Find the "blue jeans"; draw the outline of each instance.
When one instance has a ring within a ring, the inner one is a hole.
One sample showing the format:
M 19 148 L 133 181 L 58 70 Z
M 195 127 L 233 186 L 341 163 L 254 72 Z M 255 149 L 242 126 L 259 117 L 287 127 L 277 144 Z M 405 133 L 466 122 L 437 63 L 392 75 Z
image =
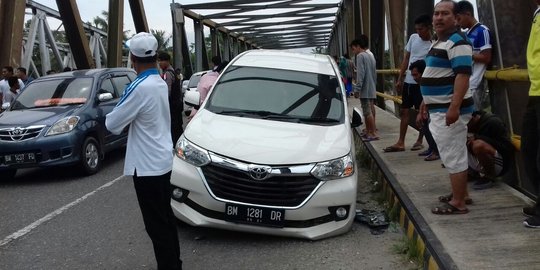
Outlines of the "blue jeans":
M 534 96 L 530 96 L 524 117 L 524 119 L 521 140 L 521 151 L 524 163 L 525 171 L 528 178 L 531 182 L 536 190 L 537 197 L 536 208 L 536 212 L 540 215 L 540 160 L 540 97 Z

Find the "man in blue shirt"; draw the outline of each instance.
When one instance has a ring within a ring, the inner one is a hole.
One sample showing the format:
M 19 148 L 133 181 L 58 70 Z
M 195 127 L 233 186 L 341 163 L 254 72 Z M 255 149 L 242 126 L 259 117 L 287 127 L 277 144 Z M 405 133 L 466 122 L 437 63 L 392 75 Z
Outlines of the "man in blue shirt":
M 472 45 L 473 51 L 473 67 L 472 74 L 469 81 L 469 87 L 475 103 L 475 110 L 478 111 L 485 109 L 484 101 L 488 97 L 486 97 L 483 85 L 483 77 L 488 65 L 490 64 L 492 57 L 492 46 L 490 38 L 490 32 L 487 27 L 476 20 L 474 16 L 474 9 L 471 3 L 465 0 L 458 2 L 458 10 L 457 21 L 459 26 L 464 29 L 468 29 L 466 33 L 468 38 Z

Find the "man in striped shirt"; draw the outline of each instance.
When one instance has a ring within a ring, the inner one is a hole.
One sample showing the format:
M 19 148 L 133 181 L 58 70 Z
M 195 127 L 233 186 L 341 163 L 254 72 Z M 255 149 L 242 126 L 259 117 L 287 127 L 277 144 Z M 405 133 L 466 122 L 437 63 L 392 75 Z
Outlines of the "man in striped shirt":
M 433 25 L 438 39 L 432 46 L 426 58 L 426 68 L 421 79 L 421 90 L 426 107 L 429 112 L 431 121 L 429 128 L 439 148 L 440 156 L 445 166 L 449 172 L 452 190 L 452 196 L 441 196 L 440 200 L 445 201 L 443 205 L 433 208 L 431 213 L 438 214 L 464 214 L 469 212 L 464 202 L 468 199 L 467 182 L 467 176 L 468 164 L 466 143 L 467 139 L 467 124 L 471 118 L 474 103 L 469 88 L 469 78 L 472 72 L 472 48 L 465 35 L 456 28 L 457 3 L 450 0 L 443 0 L 435 6 L 433 17 Z

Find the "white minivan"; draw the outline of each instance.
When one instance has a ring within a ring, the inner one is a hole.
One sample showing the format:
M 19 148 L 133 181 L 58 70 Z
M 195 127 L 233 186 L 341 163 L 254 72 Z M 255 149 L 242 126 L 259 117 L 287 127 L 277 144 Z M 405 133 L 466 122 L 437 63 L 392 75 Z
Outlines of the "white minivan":
M 319 239 L 347 232 L 351 227 L 355 214 L 357 182 L 353 128 L 362 124 L 361 117 L 355 109 L 352 120 L 348 113 L 346 96 L 337 65 L 328 55 L 306 54 L 272 50 L 251 50 L 238 55 L 224 70 L 198 112 L 188 125 L 175 147 L 175 156 L 171 181 L 173 190 L 171 204 L 176 217 L 190 225 L 274 235 L 314 239 Z M 185 100 L 197 104 L 199 98 L 186 95 Z

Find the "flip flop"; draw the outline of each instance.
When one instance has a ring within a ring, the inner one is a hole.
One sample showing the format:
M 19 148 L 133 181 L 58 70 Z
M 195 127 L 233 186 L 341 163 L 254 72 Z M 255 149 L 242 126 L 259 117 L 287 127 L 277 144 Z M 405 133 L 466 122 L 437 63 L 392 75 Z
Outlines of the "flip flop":
M 398 152 L 405 151 L 405 148 L 403 147 L 398 147 L 394 145 L 390 146 L 389 146 L 383 149 L 383 152 Z
M 451 215 L 462 214 L 466 214 L 470 211 L 466 208 L 464 209 L 460 209 L 448 203 L 443 203 L 442 205 L 432 208 L 431 212 L 434 214 L 439 215 Z
M 449 195 L 443 195 L 438 197 L 439 202 L 441 202 L 446 203 L 452 200 L 453 196 L 452 194 L 447 194 Z M 465 200 L 465 204 L 468 205 L 469 205 L 473 204 L 473 200 L 470 198 L 466 198 Z
M 415 143 L 410 150 L 413 151 L 415 151 L 420 150 L 424 148 L 423 144 L 419 143 L 421 144 Z
M 365 136 L 367 137 L 363 137 L 362 140 L 362 141 L 367 142 L 379 140 L 379 137 L 375 137 Z

